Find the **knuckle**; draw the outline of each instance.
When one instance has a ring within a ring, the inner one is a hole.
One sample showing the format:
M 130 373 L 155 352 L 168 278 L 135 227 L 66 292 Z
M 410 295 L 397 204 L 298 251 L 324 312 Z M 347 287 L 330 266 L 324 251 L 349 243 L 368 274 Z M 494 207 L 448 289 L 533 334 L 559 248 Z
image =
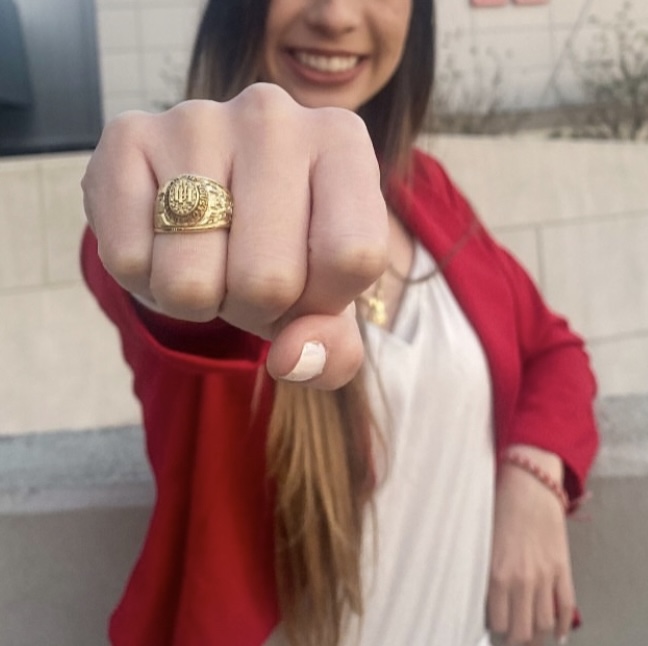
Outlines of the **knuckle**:
M 190 125 L 197 128 L 196 124 L 210 123 L 214 118 L 215 113 L 219 110 L 219 105 L 217 102 L 203 99 L 190 99 L 192 100 L 183 101 L 175 105 L 166 112 L 159 116 L 172 119 L 181 126 Z
M 511 580 L 511 588 L 517 591 L 530 590 L 534 585 L 534 579 L 529 573 L 521 572 L 514 575 Z
M 113 170 L 118 171 L 126 160 L 127 161 L 134 149 L 144 149 L 153 132 L 155 120 L 159 116 L 140 111 L 131 110 L 121 113 L 106 124 L 103 130 L 95 151 L 87 167 L 82 183 L 83 191 L 94 190 L 99 192 L 102 188 L 101 184 L 105 177 L 105 166 L 107 160 L 111 161 Z
M 501 592 L 505 590 L 509 587 L 510 579 L 509 574 L 501 570 L 497 570 L 490 573 L 490 588 L 496 592 Z
M 254 83 L 246 88 L 236 97 L 229 102 L 229 106 L 247 122 L 252 121 L 257 124 L 263 124 L 292 114 L 297 105 L 290 95 L 282 88 L 277 85 L 268 83 Z
M 570 616 L 575 611 L 576 605 L 574 601 L 570 600 L 560 600 L 558 603 L 558 610 L 560 614 Z
M 83 193 L 85 199 L 87 199 L 88 193 L 92 191 L 94 183 L 92 174 L 91 169 L 91 162 L 89 162 L 83 175 L 80 181 L 80 186 Z
M 98 170 L 104 167 L 106 159 L 111 159 L 113 163 L 121 161 L 135 145 L 146 140 L 155 116 L 142 111 L 130 110 L 117 115 L 105 125 L 95 151 L 87 166 L 81 182 L 81 187 L 85 194 L 99 191 L 102 187 L 103 174 Z
M 535 579 L 539 585 L 544 586 L 550 585 L 554 580 L 554 571 L 551 567 L 543 566 L 544 567 L 539 567 L 535 575 Z
M 93 226 L 96 213 L 95 214 L 96 195 L 97 187 L 89 165 L 81 180 L 80 185 L 82 193 L 83 209 L 87 220 L 90 225 Z
M 370 139 L 365 121 L 359 115 L 352 111 L 341 108 L 333 107 L 324 107 L 313 110 L 313 115 L 318 121 L 321 131 L 328 135 L 331 130 L 343 136 L 342 140 L 350 139 L 354 143 L 362 142 L 363 144 L 370 142 Z
M 529 567 L 523 564 L 515 564 L 508 563 L 492 569 L 490 574 L 491 584 L 501 589 L 511 590 L 512 589 L 523 589 L 529 587 L 534 583 L 535 579 L 533 570 Z
M 489 627 L 491 631 L 497 634 L 504 634 L 508 628 L 507 623 L 503 617 L 499 616 L 492 616 L 489 620 Z
M 168 313 L 177 315 L 181 318 L 197 322 L 211 320 L 216 314 L 222 298 L 222 293 L 212 281 L 206 280 L 195 274 L 179 272 L 172 277 L 166 277 L 164 281 L 157 280 L 153 275 L 151 282 L 151 291 L 157 303 Z
M 519 645 L 526 644 L 533 639 L 533 633 L 531 629 L 527 628 L 517 628 L 512 630 L 509 636 L 509 642 L 513 644 Z
M 370 283 L 377 279 L 385 269 L 387 261 L 387 246 L 366 237 L 353 236 L 340 240 L 336 246 L 326 254 L 327 262 L 339 272 L 344 275 L 353 276 L 364 283 Z
M 134 285 L 139 285 L 143 278 L 147 276 L 150 270 L 150 263 L 148 257 L 139 251 L 129 248 L 124 245 L 117 246 L 106 244 L 99 241 L 98 252 L 99 257 L 106 270 L 122 285 L 127 288 Z
M 133 110 L 128 110 L 118 115 L 107 123 L 102 134 L 102 140 L 115 144 L 123 142 L 130 142 L 134 140 L 138 140 L 151 122 L 154 116 L 143 111 Z
M 556 624 L 554 619 L 550 617 L 539 617 L 536 622 L 537 632 L 542 633 L 548 633 L 554 630 Z
M 375 150 L 365 122 L 360 116 L 353 112 L 341 108 L 331 107 L 325 107 L 313 111 L 313 117 L 316 121 L 313 130 L 320 133 L 322 149 L 326 151 L 351 151 L 356 158 L 375 160 Z
M 290 308 L 299 298 L 303 290 L 303 283 L 295 272 L 286 267 L 277 267 L 260 271 L 248 270 L 244 272 L 240 272 L 228 281 L 229 292 L 238 299 L 248 303 L 254 307 L 268 313 L 270 318 L 276 318 Z

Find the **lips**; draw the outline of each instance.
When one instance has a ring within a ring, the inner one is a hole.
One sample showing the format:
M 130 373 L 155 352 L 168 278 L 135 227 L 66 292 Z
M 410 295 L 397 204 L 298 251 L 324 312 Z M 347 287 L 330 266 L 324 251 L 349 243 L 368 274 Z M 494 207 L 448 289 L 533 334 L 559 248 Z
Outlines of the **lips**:
M 364 63 L 368 60 L 366 56 L 344 52 L 329 52 L 318 50 L 311 50 L 295 48 L 291 48 L 283 51 L 289 66 L 297 76 L 307 83 L 330 86 L 338 84 L 344 84 L 353 80 L 359 75 L 364 67 Z
M 327 54 L 313 53 L 301 50 L 295 50 L 292 55 L 300 64 L 317 72 L 334 74 L 351 70 L 357 66 L 361 60 L 360 56 L 355 55 Z

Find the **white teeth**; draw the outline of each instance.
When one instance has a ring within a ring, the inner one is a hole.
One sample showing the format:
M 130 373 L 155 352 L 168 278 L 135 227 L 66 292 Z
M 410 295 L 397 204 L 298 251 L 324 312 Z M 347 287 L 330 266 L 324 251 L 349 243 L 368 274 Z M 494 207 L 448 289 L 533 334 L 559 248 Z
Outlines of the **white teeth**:
M 318 71 L 328 73 L 333 73 L 347 71 L 351 69 L 357 65 L 359 61 L 359 57 L 350 55 L 346 56 L 331 56 L 319 55 L 297 51 L 295 54 L 296 59 L 302 64 Z

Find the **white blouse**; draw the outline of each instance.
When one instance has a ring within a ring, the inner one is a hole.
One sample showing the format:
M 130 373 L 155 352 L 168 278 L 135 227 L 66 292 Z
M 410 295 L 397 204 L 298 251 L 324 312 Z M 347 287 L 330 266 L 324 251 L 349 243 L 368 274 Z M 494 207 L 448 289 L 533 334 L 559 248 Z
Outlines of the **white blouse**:
M 485 605 L 492 533 L 495 473 L 490 376 L 481 344 L 441 274 L 437 274 L 426 282 L 408 285 L 392 331 L 368 324 L 368 390 L 376 418 L 387 439 L 388 461 L 383 481 L 376 493 L 377 554 L 373 552 L 374 537 L 370 520 L 366 522 L 364 562 L 365 613 L 362 622 L 354 620 L 343 643 L 347 646 L 488 646 L 490 642 L 485 627 Z M 432 258 L 421 246 L 416 247 L 411 277 L 424 276 L 435 266 Z M 271 637 L 265 646 L 284 646 L 280 628 Z

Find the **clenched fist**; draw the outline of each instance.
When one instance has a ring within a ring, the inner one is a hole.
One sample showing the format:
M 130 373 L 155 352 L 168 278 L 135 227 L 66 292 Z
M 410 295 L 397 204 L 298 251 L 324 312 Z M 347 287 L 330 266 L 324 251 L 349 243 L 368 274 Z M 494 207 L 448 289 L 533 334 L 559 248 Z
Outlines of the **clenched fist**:
M 373 147 L 362 120 L 352 112 L 336 108 L 306 109 L 275 85 L 254 84 L 229 102 L 187 101 L 162 114 L 127 112 L 107 125 L 82 181 L 87 219 L 98 240 L 100 259 L 114 279 L 134 296 L 167 316 L 199 322 L 219 317 L 230 324 L 272 341 L 267 368 L 272 376 L 306 380 L 319 388 L 337 388 L 352 378 L 363 360 L 362 344 L 355 318 L 353 300 L 381 275 L 387 260 L 387 211 L 380 187 L 379 170 Z M 157 190 L 167 181 L 185 172 L 208 177 L 229 188 L 235 201 L 231 229 L 180 233 L 153 233 L 153 214 Z

